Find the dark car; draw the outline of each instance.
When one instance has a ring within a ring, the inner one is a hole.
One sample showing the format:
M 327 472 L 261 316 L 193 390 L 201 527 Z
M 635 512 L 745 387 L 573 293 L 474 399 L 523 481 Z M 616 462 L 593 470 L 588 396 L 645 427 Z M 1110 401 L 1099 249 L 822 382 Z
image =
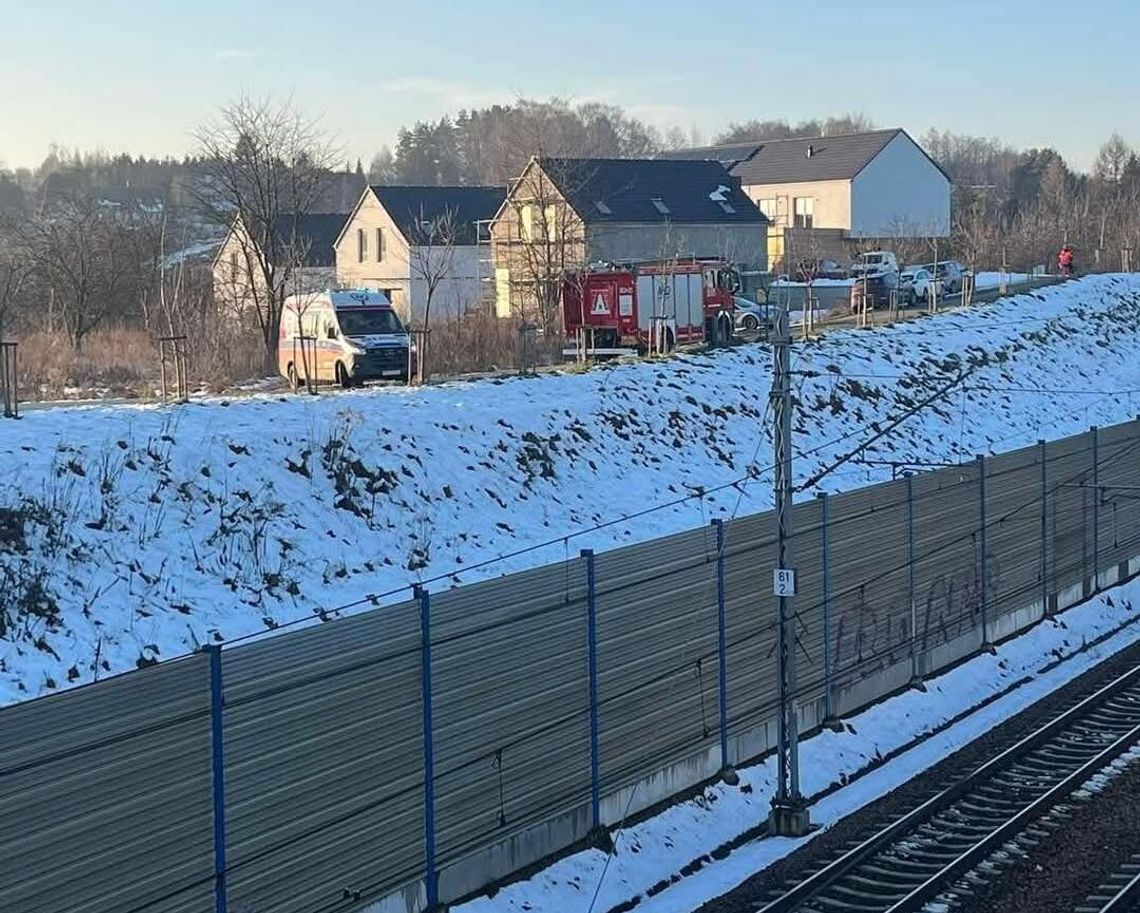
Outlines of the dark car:
M 851 287 L 849 301 L 851 314 L 857 314 L 861 307 L 865 295 L 868 308 L 872 309 L 889 307 L 890 303 L 892 288 L 885 275 L 879 274 L 859 278 L 854 281 Z
M 830 259 L 819 259 L 817 260 L 805 260 L 800 262 L 797 268 L 796 277 L 796 282 L 807 282 L 822 279 L 846 279 L 849 273 L 837 261 Z

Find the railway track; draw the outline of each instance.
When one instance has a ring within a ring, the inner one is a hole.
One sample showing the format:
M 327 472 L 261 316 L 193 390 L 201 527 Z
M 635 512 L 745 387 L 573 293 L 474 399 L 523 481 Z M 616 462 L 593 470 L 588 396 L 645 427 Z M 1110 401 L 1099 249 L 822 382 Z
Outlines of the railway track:
M 1140 855 L 1136 855 L 1127 863 L 1120 867 L 1117 871 L 1080 905 L 1076 908 L 1075 913 L 1140 913 Z
M 1140 666 L 1129 670 L 970 773 L 797 883 L 754 907 L 764 913 L 912 913 L 935 901 L 927 910 L 946 910 L 951 900 L 969 895 L 969 883 L 962 879 L 984 861 L 1006 857 L 1016 844 L 1051 838 L 1056 820 L 1043 827 L 1041 820 L 1063 805 L 1085 782 L 1140 743 Z M 1139 912 L 1140 879 L 1118 906 L 1095 908 L 1117 913 Z

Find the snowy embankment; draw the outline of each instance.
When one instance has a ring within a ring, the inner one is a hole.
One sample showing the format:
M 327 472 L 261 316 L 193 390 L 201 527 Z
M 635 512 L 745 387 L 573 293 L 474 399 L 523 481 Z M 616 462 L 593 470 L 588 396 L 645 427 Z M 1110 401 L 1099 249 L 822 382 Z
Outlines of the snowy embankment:
M 206 401 L 175 409 L 138 406 L 39 411 L 0 426 L 0 702 L 24 699 L 191 651 L 202 643 L 264 633 L 353 602 L 355 610 L 408 595 L 392 592 L 419 580 L 441 588 L 661 535 L 770 507 L 770 442 L 765 424 L 770 352 L 758 344 L 723 352 L 614 366 L 577 374 L 450 384 L 424 390 L 383 389 L 311 398 L 301 395 Z M 1100 276 L 889 329 L 837 332 L 795 350 L 797 476 L 805 480 L 941 390 L 941 395 L 866 448 L 867 460 L 955 461 L 1130 418 L 1139 377 L 1140 276 Z M 849 463 L 822 481 L 830 491 L 890 478 L 891 466 Z
M 824 829 L 898 787 L 1136 640 L 1140 623 L 1133 608 L 1140 603 L 1140 581 L 1133 581 L 1062 614 L 1056 623 L 1044 622 L 1025 634 L 926 682 L 927 691 L 908 690 L 845 720 L 844 732 L 823 731 L 800 744 L 801 789 L 810 802 L 812 823 Z M 613 832 L 613 854 L 591 848 L 559 860 L 525 881 L 509 885 L 491 897 L 481 897 L 454 908 L 455 913 L 524 913 L 530 911 L 601 913 L 635 901 L 637 913 L 686 913 L 725 893 L 814 838 L 771 838 L 744 843 L 726 856 L 720 850 L 726 843 L 765 825 L 777 782 L 775 757 L 739 771 L 740 785 L 709 784 L 696 796 L 645 820 Z M 899 753 L 881 766 L 879 760 Z

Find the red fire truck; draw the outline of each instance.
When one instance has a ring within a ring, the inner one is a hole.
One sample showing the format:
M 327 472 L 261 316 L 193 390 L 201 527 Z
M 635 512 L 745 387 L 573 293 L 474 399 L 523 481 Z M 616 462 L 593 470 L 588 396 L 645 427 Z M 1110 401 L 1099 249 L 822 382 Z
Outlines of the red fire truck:
M 563 317 L 568 339 L 576 345 L 565 350 L 566 355 L 598 356 L 670 351 L 677 346 L 705 341 L 728 341 L 734 318 L 734 295 L 740 288 L 740 275 L 724 260 L 687 259 L 678 261 L 600 265 L 567 275 L 563 288 Z

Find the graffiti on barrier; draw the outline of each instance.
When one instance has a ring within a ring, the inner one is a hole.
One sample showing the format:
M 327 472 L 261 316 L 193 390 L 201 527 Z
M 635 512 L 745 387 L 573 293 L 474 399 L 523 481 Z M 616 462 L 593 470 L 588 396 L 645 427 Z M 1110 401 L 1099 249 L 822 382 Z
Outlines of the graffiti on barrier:
M 982 589 L 975 544 L 975 557 L 969 566 L 943 572 L 928 581 L 916 593 L 913 613 L 907 604 L 905 580 L 892 591 L 869 595 L 867 584 L 861 584 L 852 592 L 836 601 L 832 657 L 832 674 L 847 672 L 858 678 L 871 674 L 909 655 L 913 639 L 915 649 L 921 652 L 950 641 L 980 625 Z M 990 604 L 995 603 L 1003 588 L 999 560 L 991 553 L 986 563 L 986 576 Z

